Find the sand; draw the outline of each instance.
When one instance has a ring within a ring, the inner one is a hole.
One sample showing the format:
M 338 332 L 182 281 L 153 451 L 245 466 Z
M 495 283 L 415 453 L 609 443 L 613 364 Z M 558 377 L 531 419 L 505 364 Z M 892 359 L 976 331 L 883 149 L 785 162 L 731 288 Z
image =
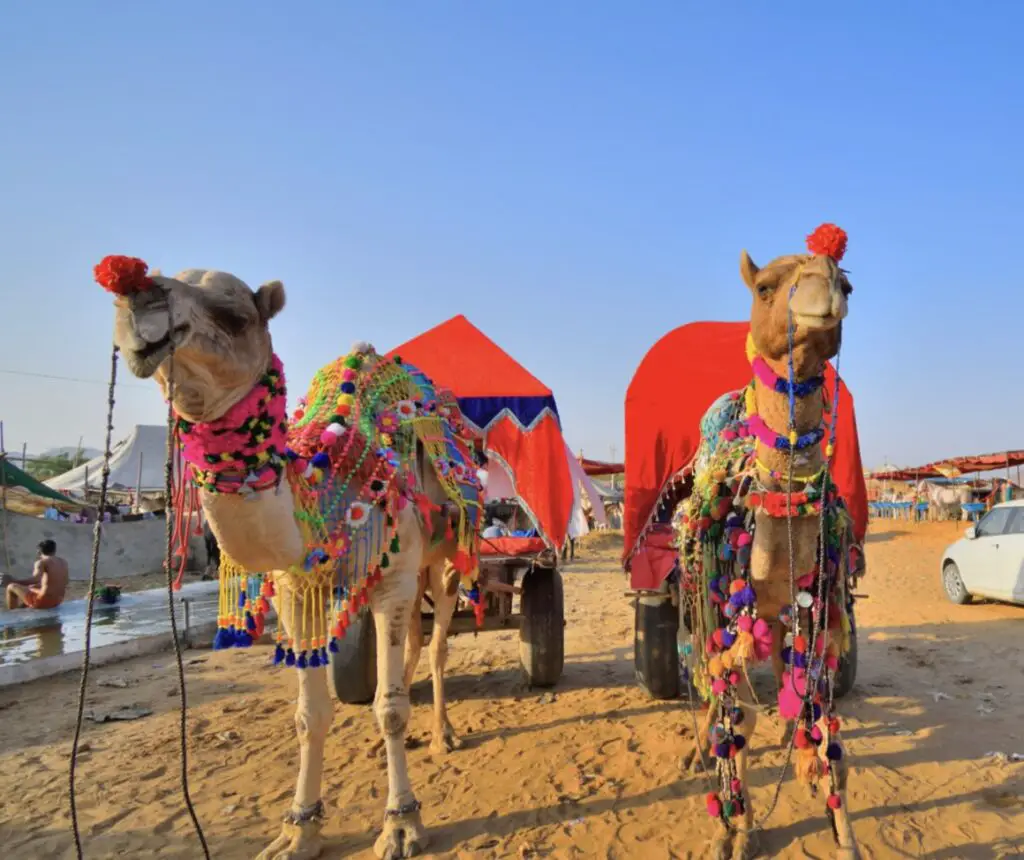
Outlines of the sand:
M 427 750 L 430 692 L 425 654 L 413 691 L 411 770 L 437 857 L 698 858 L 714 826 L 703 810 L 703 778 L 681 774 L 677 764 L 692 735 L 690 714 L 681 703 L 655 703 L 635 686 L 632 665 L 632 617 L 614 547 L 590 541 L 567 571 L 567 663 L 555 695 L 527 690 L 519 678 L 516 635 L 497 633 L 453 638 L 447 686 L 452 719 L 468 748 L 438 759 Z M 862 646 L 858 687 L 841 706 L 852 765 L 848 803 L 864 857 L 994 858 L 1024 853 L 1024 766 L 986 755 L 991 752 L 1024 753 L 1023 608 L 995 605 L 952 606 L 941 592 L 937 567 L 940 550 L 961 532 L 954 524 L 889 524 L 872 526 L 859 613 Z M 215 858 L 252 858 L 278 829 L 279 817 L 289 802 L 298 761 L 292 718 L 295 681 L 291 671 L 266 669 L 269 647 L 243 652 L 189 652 L 191 792 Z M 87 857 L 201 857 L 179 794 L 175 676 L 170 654 L 97 669 L 93 679 L 126 678 L 127 689 L 92 686 L 90 707 L 141 704 L 155 713 L 135 722 L 86 726 L 78 774 L 80 813 Z M 0 853 L 5 858 L 73 857 L 67 802 L 67 770 L 78 678 L 68 676 L 0 692 Z M 337 705 L 328 745 L 324 793 L 329 806 L 324 857 L 372 858 L 371 844 L 382 817 L 386 780 L 380 762 L 366 753 L 378 735 L 369 708 Z M 828 857 L 832 849 L 822 804 L 789 778 L 760 842 L 764 857 Z M 756 734 L 752 774 L 754 804 L 759 813 L 770 803 L 781 757 L 773 718 L 762 717 Z

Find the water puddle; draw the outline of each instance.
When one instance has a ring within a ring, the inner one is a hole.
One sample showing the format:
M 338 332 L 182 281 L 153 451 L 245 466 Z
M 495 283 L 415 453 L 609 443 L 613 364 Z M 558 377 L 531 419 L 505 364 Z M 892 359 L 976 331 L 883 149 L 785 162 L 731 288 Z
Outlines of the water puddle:
M 86 600 L 68 601 L 54 610 L 30 610 L 0 611 L 0 666 L 23 663 L 36 659 L 84 651 Z M 165 588 L 123 594 L 117 605 L 109 606 L 96 602 L 94 606 L 91 647 L 95 648 L 124 642 L 170 631 Z M 218 582 L 199 582 L 186 584 L 175 596 L 175 611 L 179 630 L 184 629 L 185 615 L 182 599 L 189 600 L 189 625 L 194 626 L 215 621 L 217 616 Z

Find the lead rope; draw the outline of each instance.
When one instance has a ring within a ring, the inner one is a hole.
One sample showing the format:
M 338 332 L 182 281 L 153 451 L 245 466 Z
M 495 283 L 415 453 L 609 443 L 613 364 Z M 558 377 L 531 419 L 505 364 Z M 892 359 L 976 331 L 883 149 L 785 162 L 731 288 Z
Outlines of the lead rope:
M 187 695 L 181 646 L 179 639 L 174 603 L 175 578 L 172 561 L 173 542 L 175 531 L 172 515 L 173 497 L 173 466 L 176 452 L 177 424 L 174 408 L 174 361 L 175 353 L 173 337 L 174 328 L 169 301 L 168 306 L 168 330 L 171 334 L 169 341 L 168 372 L 167 446 L 164 468 L 166 508 L 166 521 L 165 568 L 167 583 L 168 614 L 170 621 L 176 661 L 180 707 L 180 754 L 182 795 L 202 850 L 205 860 L 210 860 L 209 847 L 190 796 L 188 772 L 187 721 Z M 187 559 L 189 529 L 185 526 L 181 537 L 182 569 Z
M 71 818 L 77 858 L 83 860 L 84 856 L 78 820 L 75 788 L 76 766 L 83 720 L 91 649 L 91 631 L 97 576 L 103 514 L 105 509 L 109 477 L 117 369 L 119 348 L 115 345 L 112 350 L 107 408 L 104 459 L 101 477 L 99 511 L 94 530 L 85 630 L 84 653 L 78 699 L 76 723 L 69 768 L 69 794 Z M 172 337 L 170 341 L 168 386 L 168 425 L 167 454 L 165 462 L 166 526 L 165 568 L 168 585 L 168 608 L 177 666 L 180 709 L 180 734 L 181 782 L 182 794 L 202 849 L 205 860 L 210 860 L 209 849 L 191 799 L 188 780 L 187 745 L 187 700 L 183 662 L 174 610 L 172 559 L 173 524 L 172 515 L 172 493 L 175 434 L 175 418 L 173 408 L 174 380 L 173 372 L 174 346 Z M 173 323 L 169 321 L 169 331 L 173 332 Z
M 70 811 L 77 858 L 81 860 L 84 856 L 78 821 L 75 788 L 76 766 L 83 720 L 91 649 L 91 630 L 96 587 L 102 524 L 105 509 L 109 477 L 118 356 L 119 350 L 116 345 L 112 348 L 107 407 L 104 458 L 101 474 L 100 497 L 96 523 L 94 527 L 84 639 L 84 653 L 78 697 L 77 715 L 69 768 L 69 789 Z
M 727 825 L 733 832 L 751 834 L 761 831 L 775 810 L 781 795 L 781 790 L 792 760 L 797 727 L 794 723 L 794 729 L 790 734 L 785 760 L 780 768 L 776 781 L 772 802 L 751 828 L 737 827 L 730 821 Z M 789 414 L 789 431 L 795 430 L 795 407 L 794 328 L 791 306 L 787 306 L 787 315 Z M 703 749 L 689 677 L 689 669 L 684 669 L 683 679 L 686 684 L 688 702 L 693 722 L 697 753 L 700 757 L 706 785 L 710 789 L 712 784 Z M 795 607 L 796 583 L 794 553 L 792 504 L 787 504 L 787 535 L 791 604 Z M 839 380 L 839 357 L 837 353 L 836 362 L 836 378 L 830 427 L 830 440 L 834 451 Z M 794 473 L 794 458 L 791 450 L 787 472 L 787 497 L 792 500 Z M 819 519 L 819 546 L 824 542 L 825 518 L 823 503 Z M 827 460 L 822 479 L 823 494 L 827 486 L 830 460 Z M 799 613 L 794 612 L 794 636 L 799 633 Z M 811 687 L 808 681 L 805 698 L 805 705 L 809 704 L 811 697 Z M 796 289 L 794 284 L 788 298 L 790 302 Z M 830 684 L 829 705 L 832 700 L 832 688 Z M 819 587 L 824 577 L 819 574 Z M 792 673 L 792 653 L 789 668 Z

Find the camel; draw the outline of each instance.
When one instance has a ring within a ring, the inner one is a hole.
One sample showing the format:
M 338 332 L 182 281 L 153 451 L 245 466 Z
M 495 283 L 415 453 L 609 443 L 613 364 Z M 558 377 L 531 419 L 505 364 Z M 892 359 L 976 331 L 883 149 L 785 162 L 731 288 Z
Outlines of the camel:
M 970 488 L 964 484 L 958 487 L 952 486 L 941 486 L 923 479 L 917 486 L 917 492 L 929 501 L 929 519 L 933 521 L 955 519 L 959 519 L 962 511 L 962 505 L 970 503 L 973 499 Z
M 442 752 L 460 744 L 445 711 L 442 685 L 448 625 L 458 597 L 459 576 L 474 571 L 481 486 L 461 432 L 461 417 L 453 398 L 433 394 L 429 380 L 401 361 L 381 358 L 366 344 L 355 344 L 350 354 L 322 369 L 289 424 L 285 417 L 283 368 L 274 353 L 268 324 L 285 306 L 285 289 L 278 280 L 253 289 L 225 272 L 192 269 L 167 278 L 133 257 L 107 257 L 95 270 L 97 281 L 115 296 L 115 343 L 135 377 L 155 380 L 176 412 L 183 453 L 205 514 L 221 550 L 222 615 L 215 645 L 248 645 L 262 634 L 269 599 L 280 619 L 274 660 L 299 667 L 295 721 L 300 749 L 298 783 L 279 836 L 259 855 L 259 860 L 305 860 L 321 855 L 324 812 L 321 789 L 325 742 L 333 712 L 326 674 L 328 651 L 344 633 L 349 617 L 368 604 L 375 623 L 379 681 L 374 706 L 387 758 L 388 790 L 382 831 L 373 848 L 380 859 L 408 858 L 425 850 L 429 841 L 408 773 L 404 738 L 410 713 L 409 686 L 423 636 L 409 626 L 419 619 L 420 600 L 427 587 L 433 592 L 436 621 L 430 647 L 435 699 L 433 751 Z M 343 604 L 331 603 L 337 578 L 348 587 Z M 246 443 L 229 442 L 240 433 Z
M 707 797 L 708 813 L 720 822 L 711 846 L 714 857 L 747 858 L 755 853 L 756 824 L 748 789 L 747 766 L 757 715 L 746 667 L 770 658 L 778 686 L 784 743 L 795 742 L 797 776 L 814 787 L 820 779 L 827 783 L 827 810 L 832 819 L 841 860 L 858 856 L 845 801 L 847 766 L 832 703 L 832 675 L 850 642 L 846 579 L 852 531 L 849 515 L 826 483 L 832 438 L 822 450 L 838 401 L 827 404 L 822 390 L 826 363 L 837 355 L 851 286 L 839 263 L 846 246 L 845 232 L 825 224 L 808 237 L 809 254 L 781 256 L 760 269 L 744 250 L 740 260 L 741 277 L 753 296 L 747 354 L 753 365 L 753 382 L 743 391 L 726 394 L 712 405 L 701 424 L 702 439 L 695 461 L 694 489 L 677 516 L 683 576 L 682 611 L 692 635 L 693 683 L 709 705 L 702 729 L 685 763 L 696 768 L 713 751 L 720 789 Z

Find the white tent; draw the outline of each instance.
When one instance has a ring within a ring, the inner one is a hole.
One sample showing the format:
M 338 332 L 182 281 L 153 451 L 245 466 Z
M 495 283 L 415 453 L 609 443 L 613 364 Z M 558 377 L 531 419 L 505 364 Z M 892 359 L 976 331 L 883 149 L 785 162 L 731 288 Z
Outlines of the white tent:
M 166 427 L 161 425 L 136 425 L 128 437 L 114 445 L 111 454 L 108 488 L 116 490 L 134 491 L 138 486 L 143 493 L 162 491 L 165 487 L 165 471 L 167 434 Z M 70 471 L 45 482 L 48 487 L 67 494 L 84 495 L 87 489 L 99 489 L 103 464 L 102 455 Z

